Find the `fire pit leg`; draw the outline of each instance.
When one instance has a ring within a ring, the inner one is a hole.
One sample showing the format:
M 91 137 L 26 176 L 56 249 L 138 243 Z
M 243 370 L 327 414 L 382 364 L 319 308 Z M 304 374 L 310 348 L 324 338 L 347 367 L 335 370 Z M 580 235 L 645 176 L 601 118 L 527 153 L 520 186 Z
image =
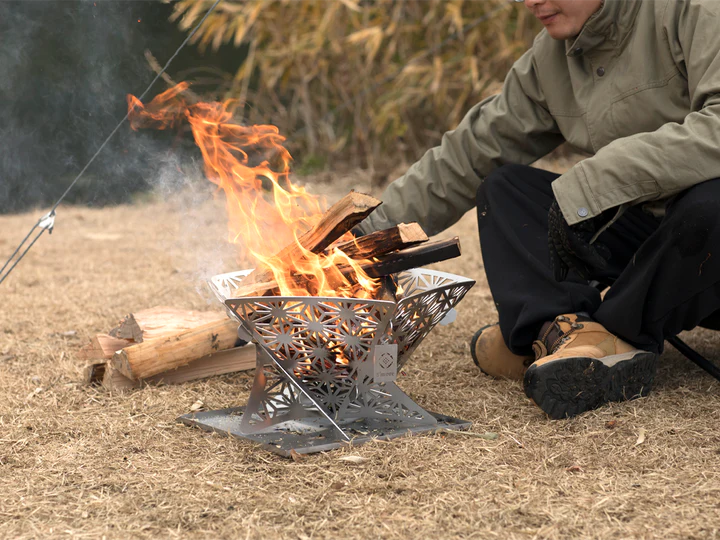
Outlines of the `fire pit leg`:
M 323 405 L 314 398 L 299 380 L 285 369 L 282 364 L 272 357 L 261 347 L 256 347 L 257 353 L 257 362 L 256 373 L 250 396 L 242 418 L 241 428 L 243 433 L 250 434 L 265 430 L 272 426 L 292 420 L 297 420 L 311 418 L 323 418 L 336 430 L 339 437 L 347 441 L 351 439 L 333 419 Z

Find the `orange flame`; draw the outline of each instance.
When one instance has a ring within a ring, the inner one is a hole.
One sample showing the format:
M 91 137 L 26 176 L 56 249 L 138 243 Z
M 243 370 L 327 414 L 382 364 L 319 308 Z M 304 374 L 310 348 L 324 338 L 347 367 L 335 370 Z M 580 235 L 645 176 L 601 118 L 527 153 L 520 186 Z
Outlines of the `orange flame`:
M 257 266 L 271 268 L 281 294 L 289 296 L 345 296 L 370 298 L 379 285 L 360 268 L 363 261 L 353 260 L 337 248 L 326 254 L 315 254 L 301 247 L 297 239 L 318 221 L 325 207 L 324 201 L 292 183 L 289 176 L 292 158 L 283 144 L 285 139 L 273 125 L 243 126 L 232 122 L 232 114 L 228 109 L 231 102 L 188 103 L 181 95 L 190 85 L 182 83 L 161 94 L 145 105 L 132 95 L 128 96 L 130 124 L 133 129 L 145 128 L 166 129 L 178 127 L 185 121 L 190 124 L 195 141 L 203 156 L 206 177 L 225 193 L 229 224 L 229 241 L 240 246 L 244 255 L 249 256 Z M 274 255 L 293 242 L 299 246 L 301 255 L 294 260 L 282 260 Z

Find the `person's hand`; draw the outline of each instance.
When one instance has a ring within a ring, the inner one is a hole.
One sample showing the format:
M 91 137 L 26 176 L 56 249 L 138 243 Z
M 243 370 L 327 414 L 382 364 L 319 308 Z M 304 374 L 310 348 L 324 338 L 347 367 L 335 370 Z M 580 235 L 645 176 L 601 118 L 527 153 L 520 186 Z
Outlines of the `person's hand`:
M 575 270 L 580 277 L 587 280 L 607 267 L 610 254 L 606 247 L 601 244 L 589 244 L 592 238 L 610 219 L 611 214 L 606 212 L 594 218 L 584 221 L 573 226 L 568 225 L 557 202 L 553 201 L 548 214 L 548 240 L 551 269 L 557 281 L 564 281 L 570 269 Z

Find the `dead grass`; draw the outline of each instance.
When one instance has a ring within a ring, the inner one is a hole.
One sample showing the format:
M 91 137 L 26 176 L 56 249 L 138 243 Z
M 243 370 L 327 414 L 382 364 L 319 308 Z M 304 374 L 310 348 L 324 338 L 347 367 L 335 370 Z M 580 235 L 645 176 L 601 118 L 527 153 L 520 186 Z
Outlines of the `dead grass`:
M 479 280 L 462 305 L 458 322 L 435 332 L 415 354 L 400 385 L 425 407 L 473 421 L 475 432 L 495 431 L 500 437 L 493 441 L 461 435 L 421 436 L 313 456 L 294 463 L 249 445 L 188 428 L 174 420 L 200 398 L 212 409 L 244 404 L 251 382 L 252 372 L 172 387 L 150 388 L 114 395 L 83 386 L 75 351 L 92 334 L 106 329 L 127 312 L 159 304 L 198 309 L 207 307 L 206 298 L 197 292 L 201 275 L 233 268 L 231 251 L 224 247 L 224 214 L 210 201 L 194 207 L 181 198 L 99 210 L 62 207 L 55 234 L 42 240 L 0 291 L 0 531 L 0 537 L 187 538 L 718 538 L 720 525 L 720 433 L 717 428 L 720 385 L 671 350 L 664 355 L 655 392 L 646 399 L 610 406 L 569 421 L 548 421 L 524 396 L 518 383 L 490 380 L 475 369 L 469 357 L 468 338 L 478 325 L 494 319 L 493 304 L 483 276 L 474 216 L 469 215 L 450 231 L 463 237 L 464 257 L 439 267 Z M 7 254 L 40 212 L 0 217 L 0 253 Z M 690 344 L 713 357 L 720 335 L 699 330 L 686 336 Z M 369 179 L 358 176 L 333 183 L 338 194 L 351 184 L 361 190 Z M 338 459 L 347 454 L 363 455 L 368 461 L 358 466 Z M 646 440 L 636 445 L 642 429 Z

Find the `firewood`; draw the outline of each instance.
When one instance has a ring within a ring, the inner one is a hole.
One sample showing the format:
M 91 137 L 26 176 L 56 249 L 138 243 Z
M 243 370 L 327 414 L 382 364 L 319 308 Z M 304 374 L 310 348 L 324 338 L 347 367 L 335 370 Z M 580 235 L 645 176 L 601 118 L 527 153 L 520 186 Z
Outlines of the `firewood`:
M 256 357 L 255 346 L 250 344 L 244 346 L 221 351 L 206 357 L 196 359 L 186 365 L 140 380 L 133 380 L 125 376 L 111 363 L 107 365 L 100 382 L 107 390 L 119 390 L 137 388 L 145 383 L 150 385 L 167 384 L 178 384 L 208 377 L 252 369 L 256 367 Z
M 392 253 L 383 257 L 376 261 L 360 263 L 359 267 L 371 277 L 377 278 L 451 259 L 462 255 L 458 237 L 447 240 L 425 243 L 421 245 Z M 232 295 L 237 298 L 261 296 L 276 293 L 279 285 L 272 279 L 262 283 L 241 284 Z M 337 270 L 342 274 L 349 277 L 355 272 L 351 266 L 342 266 Z
M 397 291 L 398 285 L 393 276 L 384 276 L 380 281 L 380 286 L 373 296 L 378 300 L 384 300 L 388 301 L 397 302 Z
M 378 261 L 362 265 L 363 270 L 371 277 L 375 278 L 397 273 L 458 257 L 462 254 L 458 236 L 451 239 L 423 244 L 415 247 L 389 254 Z
M 313 253 L 320 253 L 369 215 L 376 208 L 380 205 L 381 201 L 362 193 L 352 191 L 327 210 L 315 226 L 298 238 L 299 246 L 295 241 L 278 252 L 273 258 L 279 261 L 290 261 L 299 260 L 302 256 L 302 248 Z M 248 284 L 253 283 L 260 284 L 274 280 L 274 273 L 268 268 L 258 268 L 246 277 L 244 282 Z
M 106 334 L 98 334 L 91 339 L 90 344 L 82 347 L 78 353 L 78 359 L 85 361 L 108 359 L 112 357 L 115 352 L 132 344 L 132 340 L 116 338 Z
M 388 229 L 374 232 L 365 236 L 339 244 L 331 246 L 327 251 L 338 249 L 352 259 L 372 259 L 397 250 L 401 250 L 428 241 L 428 237 L 418 223 L 403 224 Z
M 190 329 L 206 323 L 226 319 L 226 314 L 218 311 L 203 312 L 179 309 L 163 306 L 159 306 L 129 314 L 118 325 L 109 332 L 109 336 L 131 340 L 136 343 L 140 343 L 146 340 L 158 338 L 184 330 Z
M 242 343 L 237 334 L 238 322 L 226 318 L 212 322 L 182 332 L 132 345 L 113 354 L 112 363 L 123 375 L 133 380 L 144 379 L 187 364 L 194 360 L 212 353 L 232 348 Z
M 85 367 L 85 383 L 89 385 L 96 385 L 101 384 L 105 376 L 106 370 L 110 363 L 106 360 L 97 360 Z

